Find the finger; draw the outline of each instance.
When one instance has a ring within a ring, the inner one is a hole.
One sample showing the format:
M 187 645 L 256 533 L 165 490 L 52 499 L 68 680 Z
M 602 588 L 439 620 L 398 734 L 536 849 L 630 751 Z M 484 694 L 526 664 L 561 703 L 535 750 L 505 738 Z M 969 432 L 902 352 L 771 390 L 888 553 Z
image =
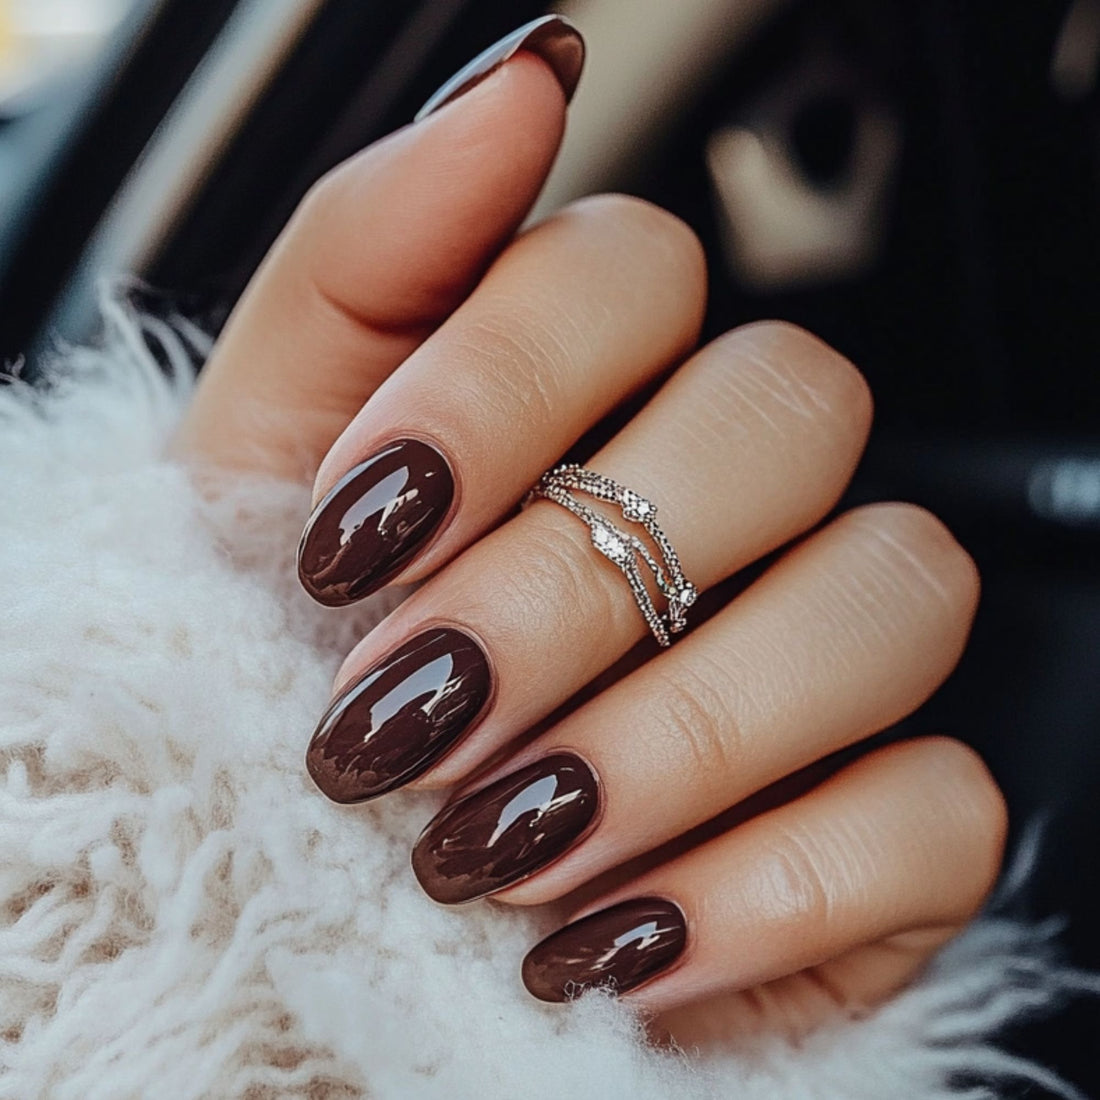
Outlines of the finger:
M 946 677 L 961 653 L 976 606 L 977 578 L 973 563 L 941 524 L 922 509 L 899 505 L 856 509 L 806 541 L 699 630 L 581 707 L 508 763 L 505 777 L 444 809 L 417 844 L 414 865 L 423 886 L 437 901 L 458 902 L 513 886 L 500 899 L 526 905 L 558 897 L 597 875 L 687 832 L 765 786 L 898 720 L 916 708 Z M 536 792 L 557 792 L 511 828 L 496 828 L 500 810 Z M 571 784 L 585 796 L 557 805 Z
M 437 567 L 511 509 L 542 470 L 636 388 L 686 354 L 697 339 L 705 302 L 705 269 L 700 244 L 682 221 L 646 203 L 618 195 L 581 201 L 523 235 L 502 254 L 464 305 L 380 387 L 326 456 L 318 476 L 317 492 L 325 494 L 306 526 L 299 559 L 301 581 L 314 598 L 330 606 L 349 603 L 396 579 L 414 580 Z
M 475 65 L 461 99 L 384 139 L 329 173 L 309 193 L 249 286 L 217 344 L 176 442 L 176 452 L 198 459 L 296 479 L 312 480 L 319 460 L 371 392 L 458 305 L 527 213 L 551 165 L 562 136 L 566 98 L 576 84 L 584 49 L 578 34 L 558 18 L 527 37 L 525 50 L 481 80 L 486 62 Z
M 393 789 L 436 765 L 425 779 L 436 785 L 453 782 L 546 715 L 629 649 L 648 630 L 622 573 L 594 551 L 587 526 L 555 503 L 539 502 L 474 546 L 412 596 L 356 649 L 340 674 L 338 697 L 321 722 L 307 756 L 311 772 L 325 794 L 342 801 L 358 801 Z M 870 405 L 864 381 L 847 361 L 802 331 L 787 325 L 760 323 L 711 343 L 675 373 L 641 414 L 593 459 L 592 465 L 659 502 L 661 524 L 677 548 L 689 579 L 705 588 L 803 531 L 828 512 L 849 478 L 869 429 Z M 405 684 L 404 705 L 378 709 L 380 699 Z M 435 678 L 435 692 L 408 691 Z
M 800 799 L 762 815 L 651 872 L 582 912 L 581 917 L 530 951 L 522 971 L 529 990 L 544 1000 L 561 1000 L 587 986 L 610 983 L 647 1011 L 660 1012 L 728 990 L 756 990 L 793 974 L 846 1006 L 872 1003 L 907 981 L 938 946 L 973 916 L 992 887 L 1000 865 L 1006 827 L 1004 799 L 975 752 L 954 740 L 930 738 L 889 746 L 861 759 Z

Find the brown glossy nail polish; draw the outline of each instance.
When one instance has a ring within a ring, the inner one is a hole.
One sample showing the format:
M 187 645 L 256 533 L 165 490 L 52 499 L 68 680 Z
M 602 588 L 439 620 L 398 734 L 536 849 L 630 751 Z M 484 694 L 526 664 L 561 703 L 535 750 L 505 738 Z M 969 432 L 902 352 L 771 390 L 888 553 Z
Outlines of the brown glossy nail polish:
M 671 966 L 683 952 L 688 937 L 683 912 L 674 903 L 658 898 L 640 898 L 620 903 L 576 921 L 543 940 L 530 951 L 523 962 L 522 977 L 527 989 L 540 1000 L 554 1002 L 570 1000 L 588 988 L 602 987 L 620 995 L 637 988 Z
M 436 901 L 449 904 L 475 900 L 519 882 L 559 857 L 585 834 L 598 812 L 599 782 L 591 767 L 579 757 L 564 753 L 545 757 L 445 807 L 427 827 L 415 846 L 412 858 L 414 872 L 425 892 Z
M 563 89 L 567 102 L 571 99 L 579 81 L 584 62 L 585 46 L 579 31 L 567 20 L 557 15 L 548 15 L 528 23 L 507 35 L 485 50 L 444 83 L 425 103 L 416 114 L 414 121 L 419 121 L 470 89 L 521 50 L 528 50 L 540 56 L 550 65 Z
M 298 551 L 298 574 L 303 587 L 318 602 L 328 606 L 345 606 L 372 593 L 394 577 L 430 539 L 450 510 L 455 491 L 453 475 L 443 455 L 432 445 L 415 439 L 396 440 L 347 472 L 316 506 L 305 528 Z
M 426 771 L 433 763 L 441 758 L 482 714 L 491 695 L 492 682 L 489 664 L 480 646 L 469 636 L 452 628 L 435 628 L 422 632 L 382 659 L 337 697 L 322 718 L 307 750 L 307 769 L 321 791 L 336 802 L 349 803 L 365 801 L 401 787 Z

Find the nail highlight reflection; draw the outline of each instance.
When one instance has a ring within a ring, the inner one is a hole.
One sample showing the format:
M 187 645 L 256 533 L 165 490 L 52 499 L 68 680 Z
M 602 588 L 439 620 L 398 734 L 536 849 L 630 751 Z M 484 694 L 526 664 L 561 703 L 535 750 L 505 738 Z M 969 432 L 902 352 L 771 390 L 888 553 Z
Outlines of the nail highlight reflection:
M 539 999 L 552 1002 L 566 1001 L 593 987 L 601 987 L 618 994 L 629 992 L 668 969 L 681 955 L 686 945 L 686 922 L 678 905 L 661 898 L 640 898 L 620 903 L 574 922 L 543 940 L 528 953 L 522 968 L 523 981 L 530 992 Z
M 558 15 L 547 15 L 527 23 L 494 43 L 455 73 L 428 99 L 416 114 L 414 121 L 421 120 L 469 90 L 522 49 L 535 53 L 549 64 L 562 88 L 567 102 L 571 99 L 579 81 L 585 58 L 584 41 L 580 33 L 569 21 Z
M 307 751 L 307 769 L 319 788 L 331 799 L 344 803 L 363 801 L 397 789 L 423 773 L 452 747 L 480 717 L 491 695 L 491 675 L 488 661 L 480 646 L 470 636 L 451 628 L 435 628 L 419 634 L 373 666 L 335 699 L 321 720 Z
M 444 808 L 425 830 L 413 851 L 413 869 L 423 889 L 435 900 L 449 904 L 475 900 L 526 878 L 562 855 L 585 834 L 595 818 L 599 801 L 599 783 L 594 771 L 579 757 L 564 753 L 546 757 Z
M 318 504 L 306 525 L 297 555 L 300 583 L 313 598 L 326 606 L 343 606 L 369 595 L 395 576 L 426 543 L 447 515 L 454 497 L 454 479 L 444 456 L 434 447 L 418 440 L 406 439 L 393 442 L 349 471 Z

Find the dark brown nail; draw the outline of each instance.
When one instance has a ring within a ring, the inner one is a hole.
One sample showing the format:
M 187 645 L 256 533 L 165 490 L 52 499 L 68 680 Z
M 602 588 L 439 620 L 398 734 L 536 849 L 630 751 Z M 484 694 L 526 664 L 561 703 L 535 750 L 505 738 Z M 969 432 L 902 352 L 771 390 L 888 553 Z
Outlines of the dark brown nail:
M 451 628 L 436 628 L 421 633 L 381 660 L 336 698 L 320 722 L 307 751 L 307 769 L 321 791 L 336 802 L 348 803 L 364 801 L 399 788 L 423 773 L 456 743 L 481 715 L 491 694 L 491 673 L 484 652 L 469 636 Z
M 365 597 L 391 580 L 427 542 L 449 512 L 454 495 L 454 480 L 446 460 L 436 448 L 419 440 L 405 439 L 395 441 L 349 471 L 317 505 L 305 527 L 298 553 L 298 572 L 302 585 L 315 600 L 327 606 L 343 606 Z
M 475 900 L 526 878 L 556 859 L 581 838 L 594 820 L 598 806 L 598 778 L 581 758 L 567 753 L 543 758 L 444 808 L 425 830 L 415 847 L 412 858 L 413 870 L 426 893 L 436 901 L 450 904 Z
M 449 79 L 429 98 L 416 114 L 414 121 L 419 121 L 470 89 L 522 49 L 536 53 L 550 65 L 563 89 L 567 102 L 571 99 L 579 81 L 584 62 L 585 48 L 581 34 L 568 20 L 556 15 L 548 15 L 528 23 L 501 39 L 481 53 Z
M 683 952 L 687 938 L 685 918 L 677 905 L 659 898 L 642 898 L 623 902 L 576 921 L 543 940 L 530 951 L 523 962 L 522 976 L 527 989 L 539 1000 L 554 1002 L 568 1001 L 590 987 L 603 987 L 619 995 L 635 989 L 672 965 Z

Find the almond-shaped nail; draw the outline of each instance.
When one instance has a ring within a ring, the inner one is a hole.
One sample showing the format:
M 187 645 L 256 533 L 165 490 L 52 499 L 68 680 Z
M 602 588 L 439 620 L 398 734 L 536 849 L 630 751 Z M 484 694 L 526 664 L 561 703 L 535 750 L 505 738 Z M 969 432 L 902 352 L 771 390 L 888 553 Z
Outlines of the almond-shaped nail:
M 336 698 L 318 724 L 307 752 L 307 769 L 321 791 L 336 802 L 347 803 L 366 801 L 396 789 L 415 779 L 450 750 L 481 716 L 491 696 L 492 679 L 488 661 L 480 646 L 467 634 L 451 628 L 434 628 L 420 633 L 375 664 Z
M 469 90 L 521 50 L 528 50 L 543 58 L 550 66 L 562 87 L 567 102 L 571 99 L 579 81 L 584 62 L 585 48 L 581 34 L 569 21 L 558 15 L 548 15 L 532 21 L 512 32 L 486 49 L 444 83 L 425 103 L 416 114 L 414 121 L 419 121 Z
M 454 496 L 454 479 L 447 461 L 435 447 L 416 439 L 400 439 L 389 444 L 346 473 L 316 506 L 305 528 L 298 551 L 298 571 L 301 584 L 316 601 L 327 606 L 344 606 L 368 595 L 388 582 L 422 549 L 448 515 Z
M 545 757 L 445 807 L 427 827 L 415 846 L 412 858 L 413 871 L 426 893 L 436 901 L 451 904 L 476 900 L 522 880 L 559 858 L 586 833 L 595 819 L 599 802 L 599 782 L 591 767 L 576 755 L 562 753 Z
M 527 989 L 538 999 L 551 1002 L 566 1002 L 589 988 L 600 987 L 617 994 L 623 994 L 637 988 L 671 967 L 683 953 L 687 940 L 686 922 L 680 908 L 672 902 L 658 898 L 639 898 L 620 903 L 575 921 L 543 940 L 530 951 L 523 962 L 522 977 Z

